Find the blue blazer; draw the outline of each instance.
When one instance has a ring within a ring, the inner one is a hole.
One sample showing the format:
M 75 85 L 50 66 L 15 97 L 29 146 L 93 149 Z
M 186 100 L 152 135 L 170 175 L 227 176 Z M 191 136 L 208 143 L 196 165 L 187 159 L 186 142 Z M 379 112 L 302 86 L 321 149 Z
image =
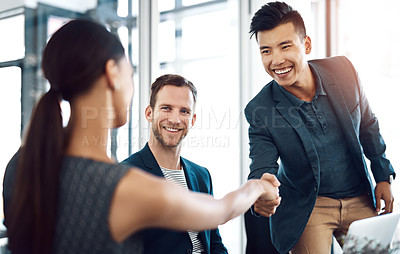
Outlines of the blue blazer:
M 144 254 L 171 253 L 172 254 L 188 253 L 192 253 L 192 244 L 188 232 L 181 232 L 162 229 L 148 229 L 140 232 L 144 241 Z M 184 170 L 188 187 L 191 191 L 213 194 L 211 177 L 209 172 L 207 169 L 181 157 L 181 164 Z M 164 177 L 164 176 L 157 162 L 147 143 L 144 148 L 138 152 L 132 155 L 121 163 L 125 163 L 142 169 L 157 176 Z M 198 233 L 206 252 L 204 253 L 228 253 L 223 243 L 218 229 L 213 230 L 208 230 Z
M 245 116 L 250 125 L 249 130 L 251 164 L 249 178 L 260 178 L 264 172 L 275 174 L 281 183 L 280 189 L 281 203 L 276 212 L 270 219 L 270 226 L 272 242 L 280 253 L 286 253 L 293 247 L 300 237 L 306 225 L 315 203 L 320 186 L 320 167 L 318 154 L 311 138 L 299 114 L 279 88 L 279 85 L 274 81 L 270 81 L 248 104 L 245 109 Z M 364 158 L 364 154 L 370 161 L 370 167 L 376 182 L 382 181 L 395 172 L 391 164 L 385 157 L 385 143 L 379 131 L 378 121 L 372 112 L 355 69 L 348 59 L 344 57 L 334 57 L 321 60 L 315 60 L 308 62 L 314 74 L 320 78 L 333 108 L 340 122 L 355 166 L 369 188 L 369 195 L 374 201 L 374 187 Z

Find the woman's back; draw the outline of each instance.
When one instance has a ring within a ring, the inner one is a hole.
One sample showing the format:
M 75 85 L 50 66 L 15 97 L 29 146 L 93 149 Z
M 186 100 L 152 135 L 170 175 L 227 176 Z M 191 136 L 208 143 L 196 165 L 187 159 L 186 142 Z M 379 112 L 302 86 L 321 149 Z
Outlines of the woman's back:
M 79 157 L 67 156 L 63 159 L 60 178 L 59 202 L 55 227 L 54 253 L 128 253 L 142 253 L 142 248 L 141 241 L 134 235 L 129 238 L 121 244 L 115 242 L 110 233 L 108 220 L 111 202 L 117 184 L 130 168 L 123 165 L 107 163 Z

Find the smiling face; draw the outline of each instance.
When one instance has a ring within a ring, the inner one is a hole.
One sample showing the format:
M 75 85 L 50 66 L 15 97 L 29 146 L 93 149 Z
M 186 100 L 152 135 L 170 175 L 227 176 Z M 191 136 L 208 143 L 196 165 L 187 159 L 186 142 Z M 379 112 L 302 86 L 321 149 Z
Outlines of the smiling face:
M 171 85 L 165 85 L 158 91 L 154 108 L 148 106 L 145 113 L 148 121 L 151 122 L 150 143 L 160 145 L 165 148 L 168 149 L 178 148 L 190 129 L 193 125 L 196 118 L 196 114 L 194 114 L 194 102 L 191 90 L 187 87 L 179 87 Z
M 280 85 L 290 89 L 290 86 L 300 86 L 310 78 L 306 75 L 311 75 L 305 55 L 311 53 L 311 41 L 309 37 L 301 38 L 295 29 L 294 24 L 290 22 L 278 26 L 271 30 L 266 30 L 258 32 L 257 35 L 258 42 L 263 65 L 268 74 Z

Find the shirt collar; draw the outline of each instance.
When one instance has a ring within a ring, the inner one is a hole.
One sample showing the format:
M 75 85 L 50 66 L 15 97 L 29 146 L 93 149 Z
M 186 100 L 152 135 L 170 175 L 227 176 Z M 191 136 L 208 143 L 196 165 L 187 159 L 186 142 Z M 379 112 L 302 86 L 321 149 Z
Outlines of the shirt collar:
M 312 72 L 315 79 L 316 85 L 316 93 L 314 99 L 318 98 L 318 96 L 322 95 L 326 96 L 327 95 L 325 90 L 322 84 L 322 81 L 320 76 L 311 64 L 310 67 L 310 68 Z
M 327 95 L 325 90 L 322 84 L 322 81 L 320 77 L 313 68 L 314 67 L 310 66 L 315 79 L 316 85 L 316 91 L 313 100 L 315 100 L 320 96 L 325 96 Z M 292 104 L 293 106 L 297 106 L 300 107 L 306 102 L 302 100 L 301 100 L 289 92 L 281 86 L 278 84 L 280 89 L 283 93 L 289 100 Z

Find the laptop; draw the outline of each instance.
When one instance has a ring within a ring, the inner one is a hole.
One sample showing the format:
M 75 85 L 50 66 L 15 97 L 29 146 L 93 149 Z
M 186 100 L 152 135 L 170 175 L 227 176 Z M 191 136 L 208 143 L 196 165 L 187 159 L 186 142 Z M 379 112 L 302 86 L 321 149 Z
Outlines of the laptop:
M 392 241 L 397 244 L 396 248 L 400 248 L 400 239 L 394 239 L 393 240 L 400 218 L 400 213 L 391 213 L 389 214 L 381 215 L 365 219 L 355 221 L 350 224 L 348 232 L 344 240 L 343 251 L 344 254 L 357 253 L 390 253 L 388 251 L 391 246 Z M 342 253 L 339 251 L 334 251 L 334 253 Z M 400 238 L 400 235 L 395 237 Z

